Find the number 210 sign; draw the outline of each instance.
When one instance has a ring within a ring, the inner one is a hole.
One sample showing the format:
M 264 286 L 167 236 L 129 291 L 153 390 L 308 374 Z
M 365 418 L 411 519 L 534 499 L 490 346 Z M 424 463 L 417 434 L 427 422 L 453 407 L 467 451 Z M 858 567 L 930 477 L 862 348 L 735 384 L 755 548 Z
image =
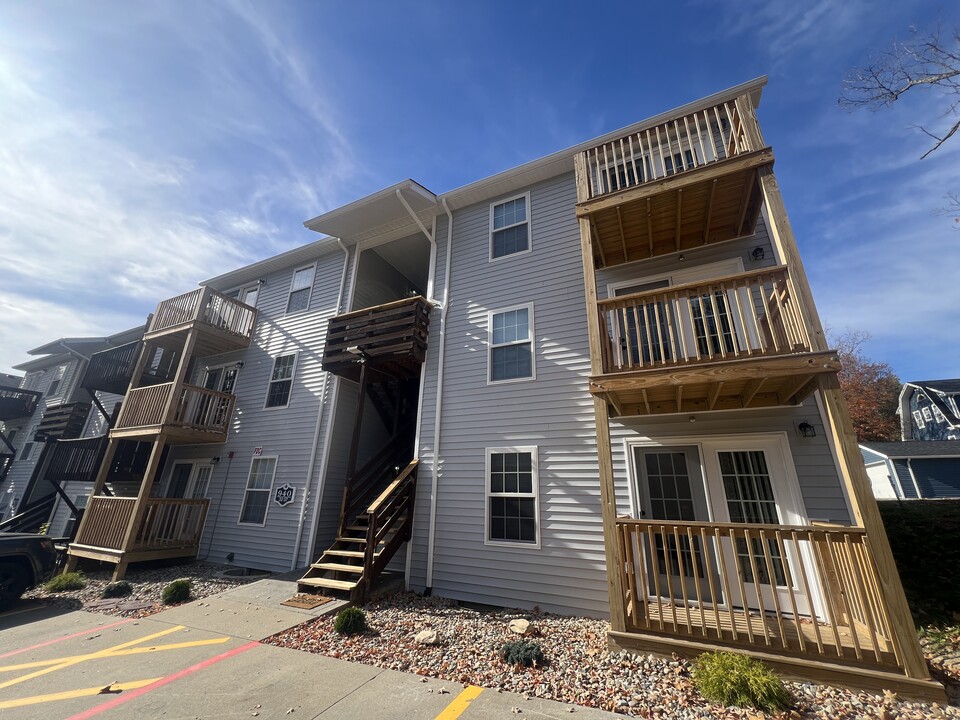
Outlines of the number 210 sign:
M 253 455 L 254 457 L 261 456 L 263 448 L 261 447 L 255 447 L 253 450 Z

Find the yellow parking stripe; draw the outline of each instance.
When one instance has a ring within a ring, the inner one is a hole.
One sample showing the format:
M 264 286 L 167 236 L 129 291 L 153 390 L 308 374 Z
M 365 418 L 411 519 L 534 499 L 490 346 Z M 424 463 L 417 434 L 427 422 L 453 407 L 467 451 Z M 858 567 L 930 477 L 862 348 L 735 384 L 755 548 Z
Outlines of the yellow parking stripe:
M 0 672 L 6 672 L 48 666 L 68 662 L 81 661 L 103 657 L 117 657 L 154 652 L 181 649 L 185 648 L 224 643 L 228 641 L 230 637 L 221 637 L 212 639 L 193 641 L 163 645 L 156 645 L 143 648 L 134 648 L 112 651 L 102 655 L 103 651 L 97 653 L 63 657 L 50 660 L 37 661 L 0 667 Z
M 109 656 L 111 653 L 184 629 L 186 626 L 176 626 L 141 638 L 132 640 L 104 650 L 82 656 L 77 656 L 68 660 L 60 659 L 58 664 L 5 682 L 0 684 L 1 689 L 77 664 L 86 660 Z
M 483 691 L 483 688 L 475 686 L 467 686 L 434 720 L 454 720 L 460 716 L 467 708 L 473 700 L 477 698 Z
M 50 694 L 33 696 L 6 701 L 0 701 L 0 710 L 9 709 L 42 703 L 73 699 L 75 698 L 95 696 L 101 693 L 102 687 L 87 688 Z M 124 683 L 115 683 L 110 686 L 112 691 L 122 691 L 136 689 L 155 682 L 161 678 L 153 678 L 144 680 L 133 681 Z

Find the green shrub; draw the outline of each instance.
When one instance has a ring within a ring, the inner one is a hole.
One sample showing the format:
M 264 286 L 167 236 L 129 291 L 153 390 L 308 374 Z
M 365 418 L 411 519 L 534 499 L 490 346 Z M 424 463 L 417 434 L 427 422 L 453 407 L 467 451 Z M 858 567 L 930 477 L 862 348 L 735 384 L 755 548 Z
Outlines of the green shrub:
M 506 663 L 512 665 L 522 665 L 526 667 L 535 667 L 542 664 L 544 660 L 544 655 L 541 647 L 539 643 L 529 640 L 508 641 L 501 649 L 500 654 L 502 660 Z
M 101 598 L 107 599 L 114 598 L 126 597 L 132 594 L 133 588 L 129 582 L 123 581 L 111 582 L 106 586 L 101 593 Z
M 693 680 L 700 693 L 709 701 L 726 706 L 751 707 L 767 711 L 777 711 L 787 709 L 791 703 L 790 695 L 778 676 L 759 660 L 742 654 L 727 652 L 716 652 L 702 654 L 696 661 L 693 672 Z
M 340 611 L 335 618 L 334 628 L 337 633 L 349 635 L 363 633 L 367 628 L 366 618 L 364 611 L 357 607 L 349 607 Z
M 186 579 L 179 579 L 172 582 L 163 589 L 162 596 L 162 602 L 166 605 L 181 603 L 188 601 L 190 599 L 191 587 L 190 581 Z
M 87 583 L 86 579 L 81 572 L 66 572 L 54 577 L 44 585 L 46 591 L 52 593 L 65 592 L 84 589 Z

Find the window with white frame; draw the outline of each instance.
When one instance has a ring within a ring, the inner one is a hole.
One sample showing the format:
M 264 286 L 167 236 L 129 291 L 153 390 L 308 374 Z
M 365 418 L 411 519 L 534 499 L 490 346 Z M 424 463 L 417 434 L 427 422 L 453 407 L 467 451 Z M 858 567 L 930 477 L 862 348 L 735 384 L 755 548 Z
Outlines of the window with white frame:
M 244 288 L 240 291 L 238 296 L 241 302 L 251 307 L 256 307 L 259 294 L 259 284 Z
M 310 296 L 315 274 L 315 265 L 311 265 L 294 271 L 288 298 L 287 308 L 286 312 L 291 313 L 306 310 L 309 306 Z
M 533 305 L 529 304 L 492 312 L 488 316 L 489 356 L 489 383 L 535 378 L 535 367 L 533 349 Z
M 269 382 L 265 404 L 265 408 L 284 407 L 289 405 L 296 362 L 296 353 L 275 357 L 270 383 Z
M 501 543 L 535 545 L 539 543 L 537 447 L 521 447 L 517 448 L 488 448 L 486 461 L 487 475 L 487 541 L 491 543 Z
M 491 260 L 530 250 L 529 193 L 522 195 L 490 206 L 490 256 Z
M 34 442 L 30 441 L 25 443 L 22 448 L 19 456 L 19 460 L 24 461 L 29 460 L 33 450 L 34 446 Z
M 277 457 L 257 457 L 253 458 L 251 465 L 243 501 L 239 523 L 246 524 L 264 525 L 277 464 Z
M 66 368 L 66 364 L 61 364 L 56 369 L 50 384 L 48 387 L 46 394 L 49 397 L 55 397 L 60 389 L 61 384 L 65 374 Z

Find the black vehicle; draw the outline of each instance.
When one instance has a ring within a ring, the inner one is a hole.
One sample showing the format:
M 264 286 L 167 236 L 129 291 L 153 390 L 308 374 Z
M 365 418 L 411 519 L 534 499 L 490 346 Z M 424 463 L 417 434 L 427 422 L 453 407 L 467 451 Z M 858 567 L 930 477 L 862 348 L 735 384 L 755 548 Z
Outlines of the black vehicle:
M 0 533 L 0 611 L 4 611 L 16 603 L 27 589 L 43 582 L 52 575 L 56 564 L 56 553 L 52 539 L 45 535 L 14 533 Z

